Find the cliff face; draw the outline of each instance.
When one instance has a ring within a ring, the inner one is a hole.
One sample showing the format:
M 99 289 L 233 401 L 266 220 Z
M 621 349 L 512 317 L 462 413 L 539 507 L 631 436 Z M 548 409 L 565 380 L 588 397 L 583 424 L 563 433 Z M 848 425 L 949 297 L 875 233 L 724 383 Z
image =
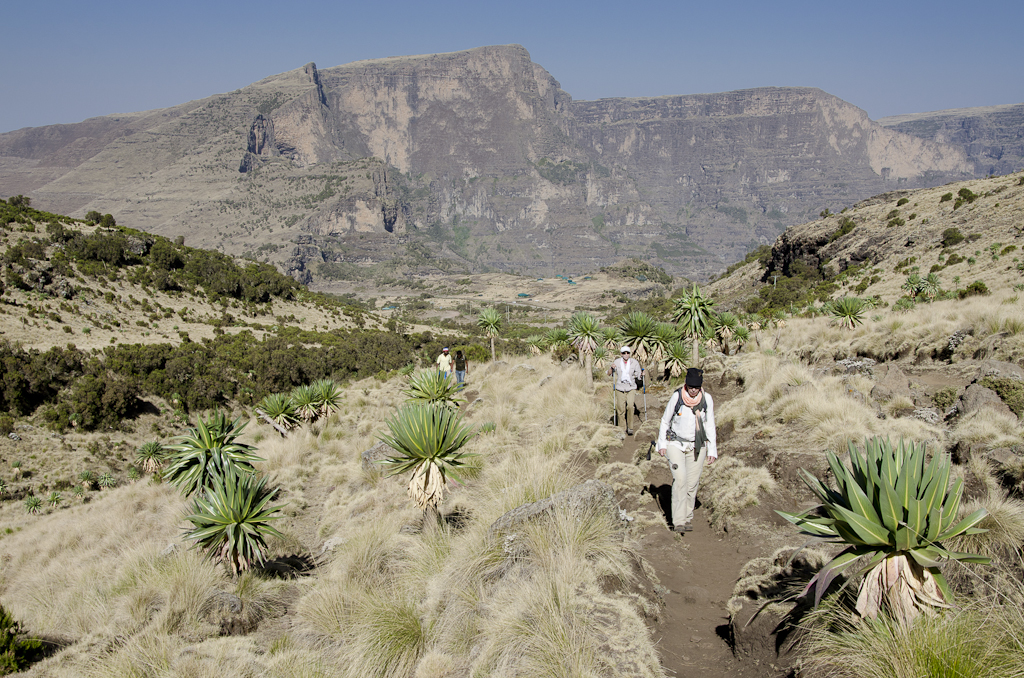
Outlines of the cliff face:
M 952 110 L 882 118 L 877 122 L 884 127 L 907 135 L 963 148 L 973 166 L 972 170 L 976 176 L 1001 175 L 1024 169 L 1024 104 Z
M 648 259 L 672 272 L 702 279 L 741 257 L 752 245 L 771 242 L 787 226 L 892 188 L 934 185 L 974 174 L 966 149 L 959 145 L 910 135 L 871 122 L 863 111 L 817 89 L 765 88 L 720 94 L 575 102 L 522 47 L 511 45 L 444 54 L 371 60 L 319 70 L 313 63 L 233 92 L 162 111 L 0 134 L 0 194 L 28 193 L 39 207 L 80 214 L 93 209 L 114 214 L 119 222 L 166 235 L 185 235 L 189 243 L 268 259 L 307 281 L 320 263 L 334 264 L 333 275 L 351 275 L 355 267 L 422 273 L 434 269 L 498 269 L 542 274 L 584 272 L 631 255 Z

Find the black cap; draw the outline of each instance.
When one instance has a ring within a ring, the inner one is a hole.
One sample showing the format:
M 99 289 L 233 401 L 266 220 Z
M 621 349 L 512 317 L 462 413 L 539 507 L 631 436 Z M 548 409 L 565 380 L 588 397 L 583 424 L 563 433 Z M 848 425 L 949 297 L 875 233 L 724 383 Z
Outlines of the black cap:
M 703 382 L 703 370 L 696 368 L 688 368 L 685 379 L 685 385 L 690 386 L 701 387 Z

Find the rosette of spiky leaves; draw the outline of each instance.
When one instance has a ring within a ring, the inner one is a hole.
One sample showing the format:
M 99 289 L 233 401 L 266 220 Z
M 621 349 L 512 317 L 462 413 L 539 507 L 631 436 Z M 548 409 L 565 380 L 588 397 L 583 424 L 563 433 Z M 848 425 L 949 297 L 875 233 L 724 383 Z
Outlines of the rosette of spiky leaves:
M 329 416 L 340 409 L 343 396 L 341 388 L 331 379 L 324 378 L 314 382 L 313 387 L 317 394 L 317 400 L 319 408 L 319 416 L 325 418 Z
M 117 486 L 117 479 L 109 472 L 101 473 L 96 481 L 100 488 L 109 489 Z
M 622 338 L 623 345 L 629 346 L 633 356 L 642 366 L 647 364 L 654 345 L 658 323 L 649 315 L 642 311 L 633 311 L 626 315 L 620 322 L 618 327 Z
M 729 354 L 729 342 L 735 334 L 740 325 L 738 317 L 733 313 L 728 311 L 724 311 L 713 317 L 712 326 L 715 336 L 718 341 L 723 353 Z
M 252 473 L 238 473 L 229 468 L 223 473 L 216 471 L 211 474 L 211 482 L 192 502 L 189 515 L 184 518 L 194 526 L 186 532 L 184 537 L 206 552 L 207 556 L 218 562 L 222 562 L 234 576 L 256 565 L 265 562 L 268 548 L 266 541 L 268 536 L 284 537 L 269 523 L 279 518 L 280 506 L 268 506 L 278 490 L 267 490 L 265 476 Z
M 936 296 L 942 292 L 941 281 L 936 273 L 932 272 L 927 275 L 921 282 L 920 287 L 920 293 L 930 301 L 934 300 Z
M 549 350 L 553 353 L 557 353 L 559 349 L 569 345 L 570 340 L 569 335 L 567 330 L 562 328 L 552 328 L 546 333 L 545 337 Z
M 502 323 L 502 318 L 501 314 L 497 309 L 491 308 L 484 308 L 478 318 L 477 323 L 486 336 L 490 338 L 491 357 L 492 361 L 496 360 L 495 345 L 495 338 L 499 335 Z
M 681 339 L 678 329 L 671 323 L 663 322 L 659 322 L 656 326 L 654 339 L 650 358 L 651 362 L 655 365 L 666 358 L 669 346 L 675 342 Z
M 298 418 L 294 404 L 288 394 L 277 393 L 268 395 L 262 399 L 257 408 L 278 426 L 285 430 L 289 430 L 295 427 L 298 423 Z
M 573 315 L 569 322 L 567 331 L 570 342 L 582 356 L 588 387 L 593 388 L 593 353 L 599 345 L 603 337 L 598 320 L 591 314 L 584 311 L 579 311 Z
M 842 297 L 842 298 L 832 301 L 827 312 L 840 326 L 847 329 L 851 329 L 863 323 L 865 313 L 867 309 L 864 300 L 856 297 Z
M 91 490 L 97 481 L 97 476 L 92 470 L 84 470 L 78 474 L 78 480 L 81 487 L 86 491 Z
M 138 449 L 135 463 L 142 467 L 143 471 L 150 474 L 155 473 L 162 468 L 164 461 L 164 445 L 158 441 L 151 441 L 144 444 Z
M 58 491 L 52 491 L 47 499 L 47 503 L 52 507 L 56 507 L 60 505 L 63 499 L 62 494 Z
M 448 477 L 461 482 L 458 472 L 468 458 L 476 455 L 460 452 L 475 434 L 471 427 L 465 426 L 459 413 L 452 409 L 419 404 L 411 404 L 403 407 L 386 423 L 391 434 L 381 434 L 380 439 L 399 453 L 380 462 L 389 469 L 388 475 L 411 474 L 408 490 L 410 496 L 419 508 L 425 512 L 436 509 L 443 499 Z
M 674 302 L 672 318 L 680 327 L 682 335 L 692 340 L 691 364 L 696 365 L 699 358 L 699 342 L 707 335 L 711 333 L 715 302 L 703 293 L 695 283 L 690 291 L 686 292 Z
M 419 403 L 450 408 L 458 408 L 461 403 L 466 401 L 462 398 L 458 397 L 459 385 L 449 374 L 433 369 L 420 371 L 411 377 L 408 389 L 402 392 L 410 402 Z
M 610 356 L 613 355 L 603 346 L 598 346 L 595 350 L 593 356 L 594 369 L 602 370 L 608 364 Z
M 683 374 L 689 365 L 690 353 L 690 347 L 683 341 L 678 339 L 667 346 L 665 356 L 666 368 L 669 372 L 671 376 L 679 376 Z
M 547 338 L 543 335 L 535 334 L 527 337 L 525 341 L 530 348 L 532 355 L 539 355 L 544 352 L 548 345 Z
M 617 355 L 622 344 L 622 337 L 619 328 L 613 326 L 609 327 L 604 327 L 602 330 L 602 343 L 607 350 L 612 354 Z
M 901 289 L 906 290 L 911 298 L 915 298 L 922 292 L 924 281 L 918 274 L 914 273 L 909 276 L 908 277 L 901 287 Z
M 214 413 L 208 421 L 199 420 L 196 426 L 183 435 L 175 437 L 167 447 L 167 467 L 163 475 L 168 482 L 177 487 L 183 495 L 195 494 L 210 486 L 216 476 L 224 476 L 230 471 L 242 474 L 254 472 L 254 463 L 263 459 L 253 454 L 254 447 L 236 441 L 246 425 L 240 418 L 230 422 L 223 413 Z
M 988 564 L 988 557 L 946 550 L 941 542 L 959 535 L 985 532 L 975 527 L 987 513 L 982 508 L 957 522 L 957 516 L 963 489 L 962 478 L 949 485 L 951 463 L 948 455 L 937 453 L 927 463 L 925 445 L 901 440 L 896 444 L 878 437 L 866 441 L 863 456 L 851 441 L 849 445 L 851 468 L 844 465 L 832 451 L 826 455 L 838 489 L 833 490 L 803 469 L 803 480 L 822 503 L 820 507 L 801 514 L 777 513 L 802 528 L 805 534 L 848 545 L 845 549 L 819 571 L 809 583 L 805 593 L 814 588 L 816 605 L 834 578 L 858 558 L 865 557 L 867 575 L 861 583 L 856 609 L 861 616 L 874 618 L 884 606 L 903 621 L 909 622 L 924 608 L 950 606 L 953 597 L 938 567 L 946 559 Z
M 37 514 L 43 511 L 43 499 L 34 495 L 29 495 L 24 502 L 24 506 L 27 513 L 32 514 Z
M 750 339 L 750 329 L 742 325 L 738 325 L 733 332 L 734 343 L 739 351 Z
M 319 415 L 319 406 L 317 390 L 311 385 L 299 385 L 294 388 L 290 394 L 290 398 L 295 408 L 296 415 L 301 419 L 307 423 L 315 421 Z

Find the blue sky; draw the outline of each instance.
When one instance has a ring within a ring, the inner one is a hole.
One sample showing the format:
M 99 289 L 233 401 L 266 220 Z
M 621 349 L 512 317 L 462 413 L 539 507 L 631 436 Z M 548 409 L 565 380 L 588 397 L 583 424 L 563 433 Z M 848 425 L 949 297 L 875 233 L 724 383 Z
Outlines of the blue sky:
M 0 133 L 22 127 L 76 122 L 92 116 L 160 108 L 230 90 L 313 61 L 321 68 L 377 57 L 455 51 L 484 45 L 519 43 L 576 99 L 717 92 L 761 86 L 815 86 L 866 110 L 871 118 L 951 108 L 1024 103 L 1024 52 L 1021 48 L 1024 2 L 996 0 L 976 5 L 940 0 L 929 2 L 728 1 L 710 2 L 639 0 L 632 2 L 529 0 L 506 3 L 392 0 L 388 2 L 300 0 L 292 2 L 193 0 L 156 3 L 145 0 L 22 0 L 3 9 L 4 29 L 0 49 Z

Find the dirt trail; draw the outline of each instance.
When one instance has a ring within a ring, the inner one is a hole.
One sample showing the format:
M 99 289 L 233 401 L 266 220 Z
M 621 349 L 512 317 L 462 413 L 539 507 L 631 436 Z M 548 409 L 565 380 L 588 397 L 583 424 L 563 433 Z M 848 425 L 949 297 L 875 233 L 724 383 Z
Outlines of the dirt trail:
M 719 535 L 708 523 L 698 492 L 698 503 L 694 514 L 693 531 L 682 535 L 671 532 L 666 524 L 647 528 L 641 538 L 642 555 L 655 569 L 665 591 L 665 608 L 661 621 L 653 628 L 663 664 L 669 675 L 709 678 L 761 677 L 780 674 L 771 667 L 735 658 L 729 645 L 728 615 L 725 606 L 731 595 L 740 570 L 748 561 L 763 554 L 767 546 L 762 539 L 749 534 Z M 668 397 L 648 392 L 648 423 L 633 437 L 628 437 L 611 461 L 632 463 L 637 450 L 646 450 L 651 440 L 657 437 L 657 425 Z M 655 463 L 646 480 L 648 491 L 643 494 L 649 510 L 664 514 L 670 503 L 672 478 L 667 463 L 655 456 Z M 717 405 L 728 399 L 728 394 L 713 393 Z

